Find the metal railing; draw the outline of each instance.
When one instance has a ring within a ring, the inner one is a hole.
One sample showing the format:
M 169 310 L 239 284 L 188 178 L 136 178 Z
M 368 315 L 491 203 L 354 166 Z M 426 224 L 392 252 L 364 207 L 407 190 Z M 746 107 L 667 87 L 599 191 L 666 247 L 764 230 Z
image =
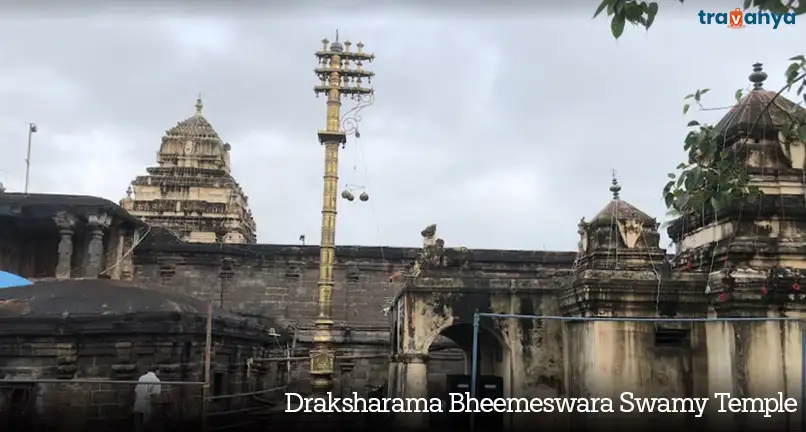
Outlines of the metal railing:
M 282 401 L 282 396 L 278 401 L 275 395 L 284 395 L 287 387 L 282 386 L 273 388 L 247 392 L 213 395 L 206 397 L 205 404 L 208 408 L 204 414 L 206 418 L 203 422 L 205 432 L 218 432 L 250 426 L 257 426 L 269 409 Z

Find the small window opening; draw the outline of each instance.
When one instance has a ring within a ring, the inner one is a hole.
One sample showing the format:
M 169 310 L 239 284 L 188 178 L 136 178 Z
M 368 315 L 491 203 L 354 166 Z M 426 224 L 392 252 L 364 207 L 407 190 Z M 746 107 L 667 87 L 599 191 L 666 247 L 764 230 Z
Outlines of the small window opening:
M 224 373 L 215 373 L 213 377 L 213 395 L 216 396 L 222 395 L 224 392 Z
M 656 328 L 655 333 L 655 346 L 660 347 L 688 347 L 690 344 L 690 333 L 688 329 L 680 329 Z

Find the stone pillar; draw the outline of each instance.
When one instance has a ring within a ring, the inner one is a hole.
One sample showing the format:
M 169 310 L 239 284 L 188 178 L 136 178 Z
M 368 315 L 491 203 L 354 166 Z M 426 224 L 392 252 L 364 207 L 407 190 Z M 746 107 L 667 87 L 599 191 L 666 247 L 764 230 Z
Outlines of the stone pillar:
M 399 356 L 399 360 L 402 364 L 398 367 L 402 367 L 402 397 L 407 398 L 428 398 L 427 379 L 428 375 L 427 370 L 428 355 L 424 353 L 408 353 Z M 428 430 L 429 424 L 429 413 L 425 412 L 418 413 L 407 413 L 397 417 L 400 426 L 406 431 Z
M 64 211 L 59 211 L 52 217 L 59 230 L 60 236 L 60 241 L 58 247 L 58 260 L 55 272 L 56 279 L 67 279 L 71 278 L 73 245 L 73 237 L 76 218 L 71 214 Z
M 104 247 L 103 243 L 104 231 L 110 225 L 111 217 L 105 213 L 95 215 L 88 215 L 88 221 L 87 225 L 89 230 L 90 238 L 87 251 L 87 265 L 85 271 L 85 277 L 90 278 L 97 278 L 100 272 L 105 270 L 101 268 Z

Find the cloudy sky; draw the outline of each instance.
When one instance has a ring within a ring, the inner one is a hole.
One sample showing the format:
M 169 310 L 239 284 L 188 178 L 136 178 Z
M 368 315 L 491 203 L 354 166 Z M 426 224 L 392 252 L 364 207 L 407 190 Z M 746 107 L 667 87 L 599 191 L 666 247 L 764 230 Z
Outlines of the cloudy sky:
M 338 27 L 343 39 L 362 40 L 376 55 L 376 104 L 364 111 L 360 142 L 353 140 L 341 154 L 341 182 L 365 186 L 372 199 L 367 203 L 339 201 L 338 244 L 417 245 L 421 228 L 434 222 L 450 247 L 574 250 L 577 243 L 576 225 L 582 216 L 591 217 L 607 204 L 612 169 L 617 170 L 623 198 L 662 220 L 665 212 L 660 193 L 668 172 L 682 160 L 686 121 L 681 109 L 683 95 L 699 87 L 713 88 L 704 103 L 711 108 L 730 105 L 736 88 L 746 87 L 753 62 L 762 62 L 770 75 L 766 87 L 778 89 L 789 57 L 803 52 L 806 23 L 779 28 L 761 27 L 736 30 L 699 24 L 697 14 L 705 1 L 663 1 L 656 24 L 648 33 L 633 27 L 618 42 L 610 36 L 607 19 L 592 20 L 593 0 L 558 9 L 512 1 L 460 11 L 460 5 L 391 7 L 382 2 L 345 1 L 332 11 L 323 10 L 324 2 L 299 2 L 299 6 L 263 8 L 249 2 L 234 2 L 228 11 L 209 3 L 193 11 L 179 3 L 161 7 L 120 3 L 104 9 L 89 0 L 56 10 L 41 5 L 24 10 L 2 10 L 0 26 L 0 179 L 10 191 L 22 191 L 28 122 L 36 122 L 41 130 L 34 136 L 30 188 L 34 192 L 85 194 L 120 200 L 129 182 L 154 162 L 163 131 L 193 113 L 196 94 L 203 93 L 206 116 L 232 147 L 234 175 L 248 193 L 262 243 L 294 243 L 305 233 L 309 243 L 318 242 L 323 152 L 315 132 L 324 125 L 325 103 L 313 95 L 315 52 Z M 699 120 L 715 121 L 725 111 L 693 112 Z M 740 5 L 736 2 L 707 2 L 717 13 Z

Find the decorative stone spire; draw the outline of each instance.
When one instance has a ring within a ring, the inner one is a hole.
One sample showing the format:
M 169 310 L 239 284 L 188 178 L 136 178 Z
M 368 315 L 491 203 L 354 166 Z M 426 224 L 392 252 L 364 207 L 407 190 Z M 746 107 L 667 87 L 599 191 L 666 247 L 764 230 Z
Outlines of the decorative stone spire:
M 162 137 L 157 157 L 158 165 L 146 168 L 147 174 L 136 178 L 121 201 L 121 207 L 150 225 L 168 229 L 186 241 L 210 243 L 254 243 L 256 239 L 256 229 L 253 217 L 248 211 L 248 198 L 230 172 L 230 146 L 224 142 L 203 114 L 203 100 L 199 93 L 195 106 L 195 114 L 179 122 Z M 171 217 L 165 217 L 164 213 L 172 213 Z M 223 203 L 221 197 L 228 197 Z
M 755 90 L 762 89 L 763 83 L 769 75 L 765 72 L 763 72 L 761 63 L 755 63 L 753 66 L 753 72 L 749 75 L 749 79 L 753 84 Z
M 337 28 L 336 31 L 336 35 L 335 40 L 330 46 L 330 51 L 333 52 L 343 52 L 343 46 L 339 41 L 339 33 Z
M 202 116 L 203 106 L 202 97 L 200 92 L 199 94 L 195 104 L 196 112 L 196 116 Z
M 133 201 L 132 196 L 133 191 L 130 183 L 126 191 L 126 197 L 122 199 L 119 203 L 121 207 L 123 207 L 126 211 L 131 210 L 133 206 L 132 205 Z
M 621 187 L 618 182 L 616 175 L 616 171 L 614 170 L 613 169 L 612 176 L 611 187 L 608 189 L 612 192 L 614 201 L 615 200 L 619 200 L 620 198 L 619 194 L 621 189 Z

